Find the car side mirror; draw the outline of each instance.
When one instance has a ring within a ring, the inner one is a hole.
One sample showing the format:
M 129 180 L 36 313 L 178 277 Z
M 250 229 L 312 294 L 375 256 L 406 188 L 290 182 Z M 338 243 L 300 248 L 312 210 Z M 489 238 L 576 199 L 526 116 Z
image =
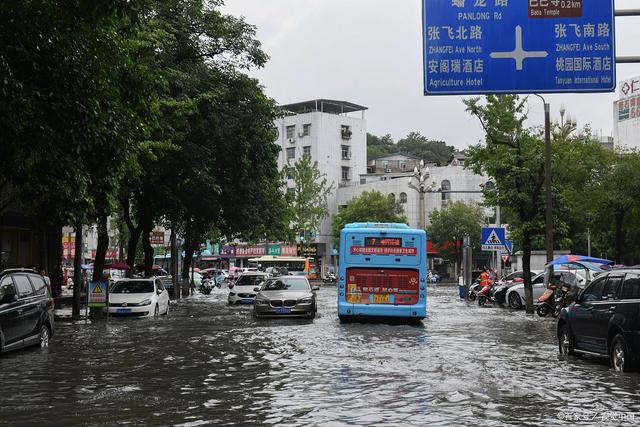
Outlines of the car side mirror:
M 320 287 L 319 286 L 315 286 L 310 289 L 313 291 L 319 291 L 320 289 Z
M 156 291 L 158 295 L 161 295 L 163 291 L 164 290 L 158 289 L 156 290 L 158 291 Z
M 234 285 L 233 283 L 230 283 L 228 286 L 229 289 L 233 289 Z
M 260 292 L 261 287 L 260 289 L 260 287 L 256 287 L 252 290 L 255 292 Z

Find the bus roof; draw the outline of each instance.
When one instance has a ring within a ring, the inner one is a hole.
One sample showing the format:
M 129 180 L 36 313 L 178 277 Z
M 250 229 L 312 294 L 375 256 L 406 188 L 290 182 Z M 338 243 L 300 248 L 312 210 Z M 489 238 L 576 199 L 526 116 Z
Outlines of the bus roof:
M 399 223 L 374 223 L 368 222 L 366 223 L 354 223 L 346 224 L 343 228 L 358 228 L 379 229 L 411 229 L 407 224 Z

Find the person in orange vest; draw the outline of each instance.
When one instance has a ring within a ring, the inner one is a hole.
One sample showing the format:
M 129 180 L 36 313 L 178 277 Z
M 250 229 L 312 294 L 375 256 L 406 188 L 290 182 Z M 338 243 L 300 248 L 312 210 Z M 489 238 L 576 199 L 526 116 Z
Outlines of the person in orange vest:
M 479 294 L 484 295 L 488 292 L 491 287 L 491 282 L 490 275 L 488 271 L 488 268 L 485 267 L 483 271 L 480 275 L 480 284 L 482 288 Z

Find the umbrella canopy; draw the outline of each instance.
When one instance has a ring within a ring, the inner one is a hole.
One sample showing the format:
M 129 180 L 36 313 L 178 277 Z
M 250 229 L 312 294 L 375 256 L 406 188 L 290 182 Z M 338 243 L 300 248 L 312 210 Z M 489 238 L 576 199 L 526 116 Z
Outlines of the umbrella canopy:
M 130 270 L 130 268 L 128 264 L 121 262 L 118 262 L 114 263 L 107 264 L 103 267 L 106 269 L 121 270 Z
M 613 265 L 614 261 L 586 256 L 582 255 L 563 255 L 553 260 L 552 262 L 547 264 L 547 266 L 553 265 L 557 265 L 573 263 L 579 263 L 584 262 L 596 264 Z
M 196 273 L 198 273 L 202 271 L 199 268 L 195 267 L 196 268 L 191 268 L 191 272 L 192 271 Z

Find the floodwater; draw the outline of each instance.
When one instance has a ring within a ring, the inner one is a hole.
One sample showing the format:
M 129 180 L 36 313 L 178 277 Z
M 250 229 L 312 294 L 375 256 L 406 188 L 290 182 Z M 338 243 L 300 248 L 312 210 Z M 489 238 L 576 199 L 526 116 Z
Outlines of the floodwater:
M 511 425 L 640 424 L 639 374 L 618 374 L 609 369 L 606 361 L 584 358 L 558 359 L 554 321 L 494 307 L 482 307 L 457 301 L 455 287 L 429 289 L 429 317 L 420 325 L 340 324 L 336 316 L 336 287 L 325 287 L 319 293 L 319 316 L 314 320 L 253 320 L 249 307 L 227 307 L 225 288 L 207 296 L 198 295 L 174 304 L 169 316 L 158 319 L 114 319 L 89 323 L 59 323 L 49 349 L 29 349 L 0 356 L 0 425 L 178 425 L 182 426 L 282 424 L 291 425 Z

